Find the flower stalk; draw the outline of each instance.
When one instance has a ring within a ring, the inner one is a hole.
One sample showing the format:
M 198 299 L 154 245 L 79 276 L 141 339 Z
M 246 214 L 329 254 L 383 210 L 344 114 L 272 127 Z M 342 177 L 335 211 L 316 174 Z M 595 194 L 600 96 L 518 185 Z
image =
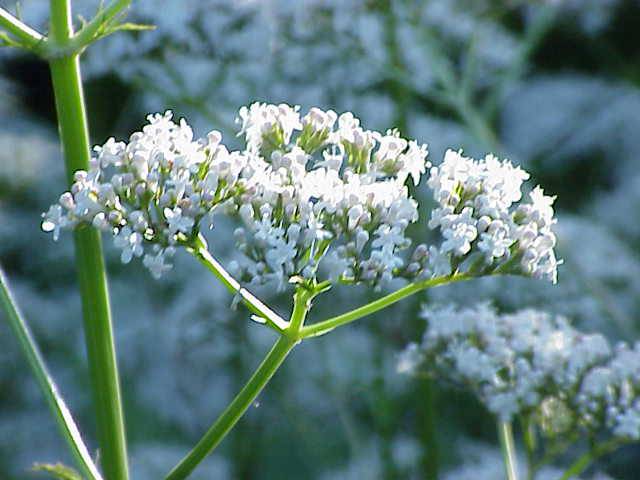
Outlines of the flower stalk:
M 602 443 L 580 457 L 568 468 L 559 480 L 569 480 L 576 477 L 581 474 L 596 460 L 600 457 L 613 451 L 621 445 L 621 441 L 618 439 L 614 439 L 607 442 Z
M 306 291 L 299 288 L 294 297 L 294 306 L 286 334 L 282 334 L 252 376 L 238 394 L 190 452 L 167 476 L 165 480 L 181 480 L 187 478 L 202 460 L 213 451 L 226 435 L 234 426 L 257 397 L 281 365 L 289 353 L 298 342 L 295 333 L 302 327 L 310 306 L 309 303 L 311 295 Z
M 96 414 L 98 436 L 102 469 L 106 480 L 127 480 L 128 474 L 124 424 L 121 402 L 119 380 L 114 344 L 106 275 L 99 232 L 90 227 L 78 228 L 74 233 L 78 279 L 82 300 L 85 336 L 94 406 Z M 67 177 L 71 182 L 74 172 L 80 169 L 88 169 L 90 157 L 88 129 L 78 54 L 53 59 L 49 62 L 53 84 L 60 136 L 66 165 Z M 50 0 L 51 15 L 50 38 L 58 45 L 64 45 L 73 38 L 70 2 L 66 0 Z
M 420 291 L 437 286 L 470 279 L 472 275 L 464 273 L 438 277 L 409 284 L 395 291 L 372 302 L 345 313 L 311 325 L 305 327 L 300 331 L 301 338 L 305 338 L 319 336 L 323 335 L 340 326 L 345 325 L 366 316 L 370 315 Z
M 103 480 L 92 459 L 86 446 L 83 441 L 79 430 L 70 412 L 50 374 L 31 332 L 25 320 L 22 316 L 15 301 L 12 296 L 4 273 L 0 267 L 0 304 L 5 312 L 9 326 L 14 334 L 23 353 L 27 360 L 33 374 L 63 437 L 69 447 L 79 469 L 90 480 Z
M 312 291 L 299 286 L 294 296 L 294 307 L 289 321 L 285 322 L 248 291 L 242 288 L 239 284 L 207 251 L 205 239 L 199 238 L 197 247 L 190 247 L 190 251 L 204 265 L 233 293 L 239 294 L 246 305 L 253 311 L 269 322 L 272 314 L 281 320 L 278 329 L 271 325 L 281 336 L 249 380 L 230 404 L 187 455 L 167 476 L 164 480 L 181 480 L 187 478 L 199 464 L 214 450 L 247 410 L 282 364 L 289 353 L 302 339 L 322 335 L 336 328 L 376 312 L 422 290 L 439 285 L 460 281 L 472 278 L 470 274 L 459 274 L 412 283 L 386 296 L 339 316 L 305 327 L 304 323 L 311 306 L 311 300 L 325 289 L 322 285 Z
M 196 247 L 190 247 L 190 252 L 233 294 L 238 296 L 251 312 L 253 312 L 258 321 L 265 324 L 280 333 L 284 332 L 288 326 L 287 322 L 244 287 L 224 269 L 224 267 L 214 258 L 208 250 L 206 241 L 202 235 L 199 235 Z
M 516 458 L 515 445 L 511 422 L 499 421 L 498 424 L 498 431 L 505 467 L 507 480 L 518 480 L 518 470 Z

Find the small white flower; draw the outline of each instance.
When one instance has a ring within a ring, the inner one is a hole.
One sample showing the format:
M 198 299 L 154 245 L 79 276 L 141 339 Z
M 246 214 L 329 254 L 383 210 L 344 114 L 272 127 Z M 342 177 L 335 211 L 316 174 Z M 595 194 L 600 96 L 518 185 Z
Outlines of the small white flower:
M 237 121 L 241 124 L 241 129 L 238 135 L 244 135 L 247 141 L 248 150 L 255 151 L 259 151 L 263 144 L 265 137 L 276 146 L 280 147 L 280 140 L 285 144 L 289 143 L 291 135 L 294 130 L 300 130 L 302 127 L 298 111 L 300 107 L 291 107 L 285 104 L 273 105 L 255 102 L 249 107 L 242 107 L 239 112 L 239 116 Z M 277 139 L 278 134 L 282 135 L 282 140 Z
M 154 278 L 158 279 L 172 268 L 171 264 L 165 262 L 167 254 L 163 250 L 155 254 L 145 254 L 143 261 L 144 266 L 148 269 Z
M 451 260 L 449 256 L 441 250 L 433 246 L 429 247 L 428 263 L 430 271 L 434 277 L 450 275 L 452 272 Z
M 195 223 L 194 219 L 188 216 L 184 215 L 182 209 L 179 207 L 174 207 L 173 209 L 165 208 L 163 212 L 168 224 L 168 230 L 170 235 L 174 235 L 179 232 L 189 234 Z
M 66 218 L 60 205 L 52 205 L 46 213 L 43 213 L 42 230 L 46 232 L 53 232 L 53 238 L 56 242 L 59 238 L 61 228 L 65 227 L 67 223 Z
M 104 145 L 94 147 L 94 151 L 97 155 L 97 160 L 99 161 L 102 168 L 106 168 L 112 165 L 117 167 L 121 165 L 122 161 L 122 155 L 126 145 L 122 142 L 116 142 L 114 138 L 110 137 Z
M 143 238 L 141 234 L 137 232 L 133 232 L 129 226 L 122 228 L 114 238 L 114 245 L 122 250 L 121 257 L 121 261 L 126 264 L 130 262 L 134 256 L 139 257 L 143 255 L 144 251 L 142 245 Z
M 302 125 L 309 125 L 313 131 L 318 132 L 328 131 L 332 129 L 337 119 L 337 114 L 332 110 L 324 111 L 318 108 L 314 107 L 309 110 L 309 112 L 302 118 Z

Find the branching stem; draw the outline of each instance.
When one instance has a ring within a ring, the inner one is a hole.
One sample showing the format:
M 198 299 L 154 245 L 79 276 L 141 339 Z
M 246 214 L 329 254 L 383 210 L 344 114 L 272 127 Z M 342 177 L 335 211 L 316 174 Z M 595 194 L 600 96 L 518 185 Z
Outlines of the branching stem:
M 221 283 L 232 293 L 239 296 L 244 304 L 256 315 L 263 320 L 270 327 L 281 333 L 287 329 L 288 323 L 248 290 L 240 285 L 240 283 L 230 274 L 223 267 L 209 252 L 204 237 L 200 235 L 196 246 L 188 249 L 208 270 L 212 272 Z
M 124 424 L 107 283 L 100 234 L 95 228 L 84 227 L 76 230 L 74 234 L 78 280 L 82 301 L 85 337 L 90 377 L 100 450 L 101 465 L 105 480 L 128 480 L 128 466 Z M 60 137 L 65 160 L 67 177 L 70 183 L 76 170 L 88 170 L 90 157 L 88 127 L 78 54 L 53 59 L 49 62 L 53 84 Z M 52 41 L 57 45 L 65 46 L 73 36 L 70 0 L 50 0 L 51 23 L 50 32 Z
M 298 342 L 295 334 L 302 326 L 310 306 L 310 294 L 303 290 L 298 290 L 294 297 L 294 308 L 287 328 L 292 331 L 292 335 L 286 334 L 281 335 L 252 376 L 234 399 L 182 461 L 167 475 L 166 480 L 181 480 L 187 478 L 200 462 L 214 450 L 254 401 L 275 373 L 289 353 Z
M 21 44 L 26 48 L 32 48 L 44 40 L 45 37 L 34 29 L 27 25 L 3 8 L 0 8 L 0 27 L 20 41 Z

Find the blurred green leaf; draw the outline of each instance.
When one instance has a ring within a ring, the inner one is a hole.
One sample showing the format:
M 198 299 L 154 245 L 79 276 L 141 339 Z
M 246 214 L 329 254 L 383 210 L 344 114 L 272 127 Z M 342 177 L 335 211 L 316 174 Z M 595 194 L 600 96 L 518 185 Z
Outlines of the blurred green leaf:
M 83 480 L 83 478 L 77 471 L 72 468 L 62 464 L 61 463 L 53 464 L 36 463 L 31 470 L 38 472 L 43 472 L 47 473 L 54 478 L 61 480 Z
M 152 30 L 156 29 L 156 25 L 141 24 L 126 22 L 127 23 L 122 23 L 109 28 L 109 34 L 117 31 L 141 31 Z
M 4 46 L 9 47 L 22 47 L 22 44 L 16 41 L 8 34 L 4 31 L 0 31 L 0 47 Z

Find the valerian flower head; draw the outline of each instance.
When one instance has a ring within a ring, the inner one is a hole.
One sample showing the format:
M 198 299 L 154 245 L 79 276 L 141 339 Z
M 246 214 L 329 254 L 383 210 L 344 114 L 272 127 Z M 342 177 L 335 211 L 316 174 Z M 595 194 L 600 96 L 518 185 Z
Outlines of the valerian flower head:
M 488 155 L 480 161 L 465 157 L 459 152 L 448 150 L 441 165 L 431 168 L 428 184 L 438 205 L 431 213 L 429 227 L 440 231 L 443 239 L 438 252 L 432 256 L 432 269 L 439 274 L 448 274 L 465 268 L 472 273 L 487 273 L 496 272 L 521 274 L 547 279 L 555 283 L 557 279 L 557 267 L 561 262 L 556 259 L 554 250 L 556 237 L 551 228 L 556 221 L 552 207 L 555 197 L 546 196 L 540 187 L 536 187 L 529 195 L 528 201 L 521 201 L 523 182 L 529 178 L 528 173 L 506 161 L 501 161 L 492 155 Z
M 397 370 L 409 373 L 424 370 L 445 380 L 471 389 L 491 412 L 505 420 L 520 414 L 534 414 L 545 433 L 554 435 L 583 430 L 592 434 L 604 433 L 621 440 L 636 440 L 640 438 L 640 343 L 632 346 L 622 343 L 613 348 L 601 334 L 585 334 L 572 327 L 565 318 L 533 310 L 525 310 L 510 314 L 499 314 L 486 303 L 471 308 L 459 309 L 453 307 L 426 309 L 423 314 L 428 326 L 420 344 L 410 344 L 400 356 Z
M 417 202 L 411 197 L 405 184 L 408 176 L 417 184 L 428 165 L 426 146 L 404 140 L 395 130 L 382 134 L 363 129 L 359 120 L 349 112 L 339 116 L 334 112 L 313 108 L 301 119 L 296 106 L 256 104 L 240 109 L 241 134 L 245 139 L 248 164 L 240 176 L 246 189 L 234 199 L 238 214 L 244 225 L 236 234 L 237 243 L 246 258 L 237 268 L 244 280 L 256 283 L 274 282 L 281 287 L 292 281 L 315 281 L 317 277 L 349 283 L 363 282 L 378 285 L 400 275 L 408 275 L 406 262 L 399 254 L 412 243 L 405 235 L 406 227 L 418 219 Z M 426 255 L 418 255 L 409 271 L 418 272 Z
M 428 326 L 421 344 L 411 346 L 404 355 L 401 364 L 409 371 L 424 365 L 451 382 L 468 386 L 476 393 L 491 412 L 507 420 L 516 414 L 535 408 L 556 385 L 575 385 L 588 368 L 609 355 L 609 345 L 601 335 L 584 335 L 574 329 L 561 317 L 554 317 L 538 311 L 528 310 L 506 315 L 500 315 L 486 303 L 474 308 L 458 309 L 453 307 L 429 309 L 422 312 Z
M 174 124 L 171 113 L 149 115 L 148 123 L 141 131 L 133 133 L 127 143 L 110 138 L 104 145 L 95 147 L 89 171 L 76 171 L 72 187 L 43 216 L 42 229 L 54 232 L 54 239 L 58 238 L 60 230 L 86 224 L 113 233 L 115 246 L 122 250 L 121 259 L 125 264 L 136 257 L 143 257 L 143 263 L 156 278 L 172 267 L 168 260 L 173 254 L 175 246 L 197 235 L 200 223 L 241 190 L 239 176 L 247 161 L 246 157 L 238 152 L 229 153 L 221 143 L 221 135 L 214 131 L 201 140 L 195 140 L 191 129 L 184 120 Z
M 234 236 L 243 259 L 232 268 L 243 282 L 259 284 L 274 282 L 280 290 L 290 283 L 316 284 L 320 282 L 367 283 L 377 288 L 397 277 L 413 280 L 466 272 L 470 275 L 515 273 L 556 280 L 556 269 L 553 200 L 536 187 L 530 194 L 530 202 L 521 202 L 521 186 L 529 174 L 490 155 L 480 162 L 449 150 L 442 164 L 430 169 L 429 185 L 438 204 L 428 225 L 441 231 L 443 239 L 439 246 L 419 244 L 407 256 L 403 253 L 412 243 L 405 233 L 408 226 L 418 220 L 418 204 L 409 194 L 408 179 L 416 186 L 429 166 L 426 145 L 402 138 L 396 129 L 383 133 L 366 130 L 351 112 L 341 114 L 312 107 L 302 118 L 297 107 L 256 103 L 240 109 L 238 119 L 246 146 L 240 151 L 229 152 L 216 131 L 197 141 L 185 120 L 175 123 L 170 112 L 148 116 L 149 124 L 131 136 L 128 143 L 111 140 L 96 148 L 89 171 L 76 171 L 73 186 L 43 216 L 42 228 L 58 237 L 60 229 L 86 224 L 112 233 L 125 264 L 139 256 L 156 277 L 169 269 L 174 246 L 196 246 L 203 221 L 219 211 L 234 216 L 243 223 Z

